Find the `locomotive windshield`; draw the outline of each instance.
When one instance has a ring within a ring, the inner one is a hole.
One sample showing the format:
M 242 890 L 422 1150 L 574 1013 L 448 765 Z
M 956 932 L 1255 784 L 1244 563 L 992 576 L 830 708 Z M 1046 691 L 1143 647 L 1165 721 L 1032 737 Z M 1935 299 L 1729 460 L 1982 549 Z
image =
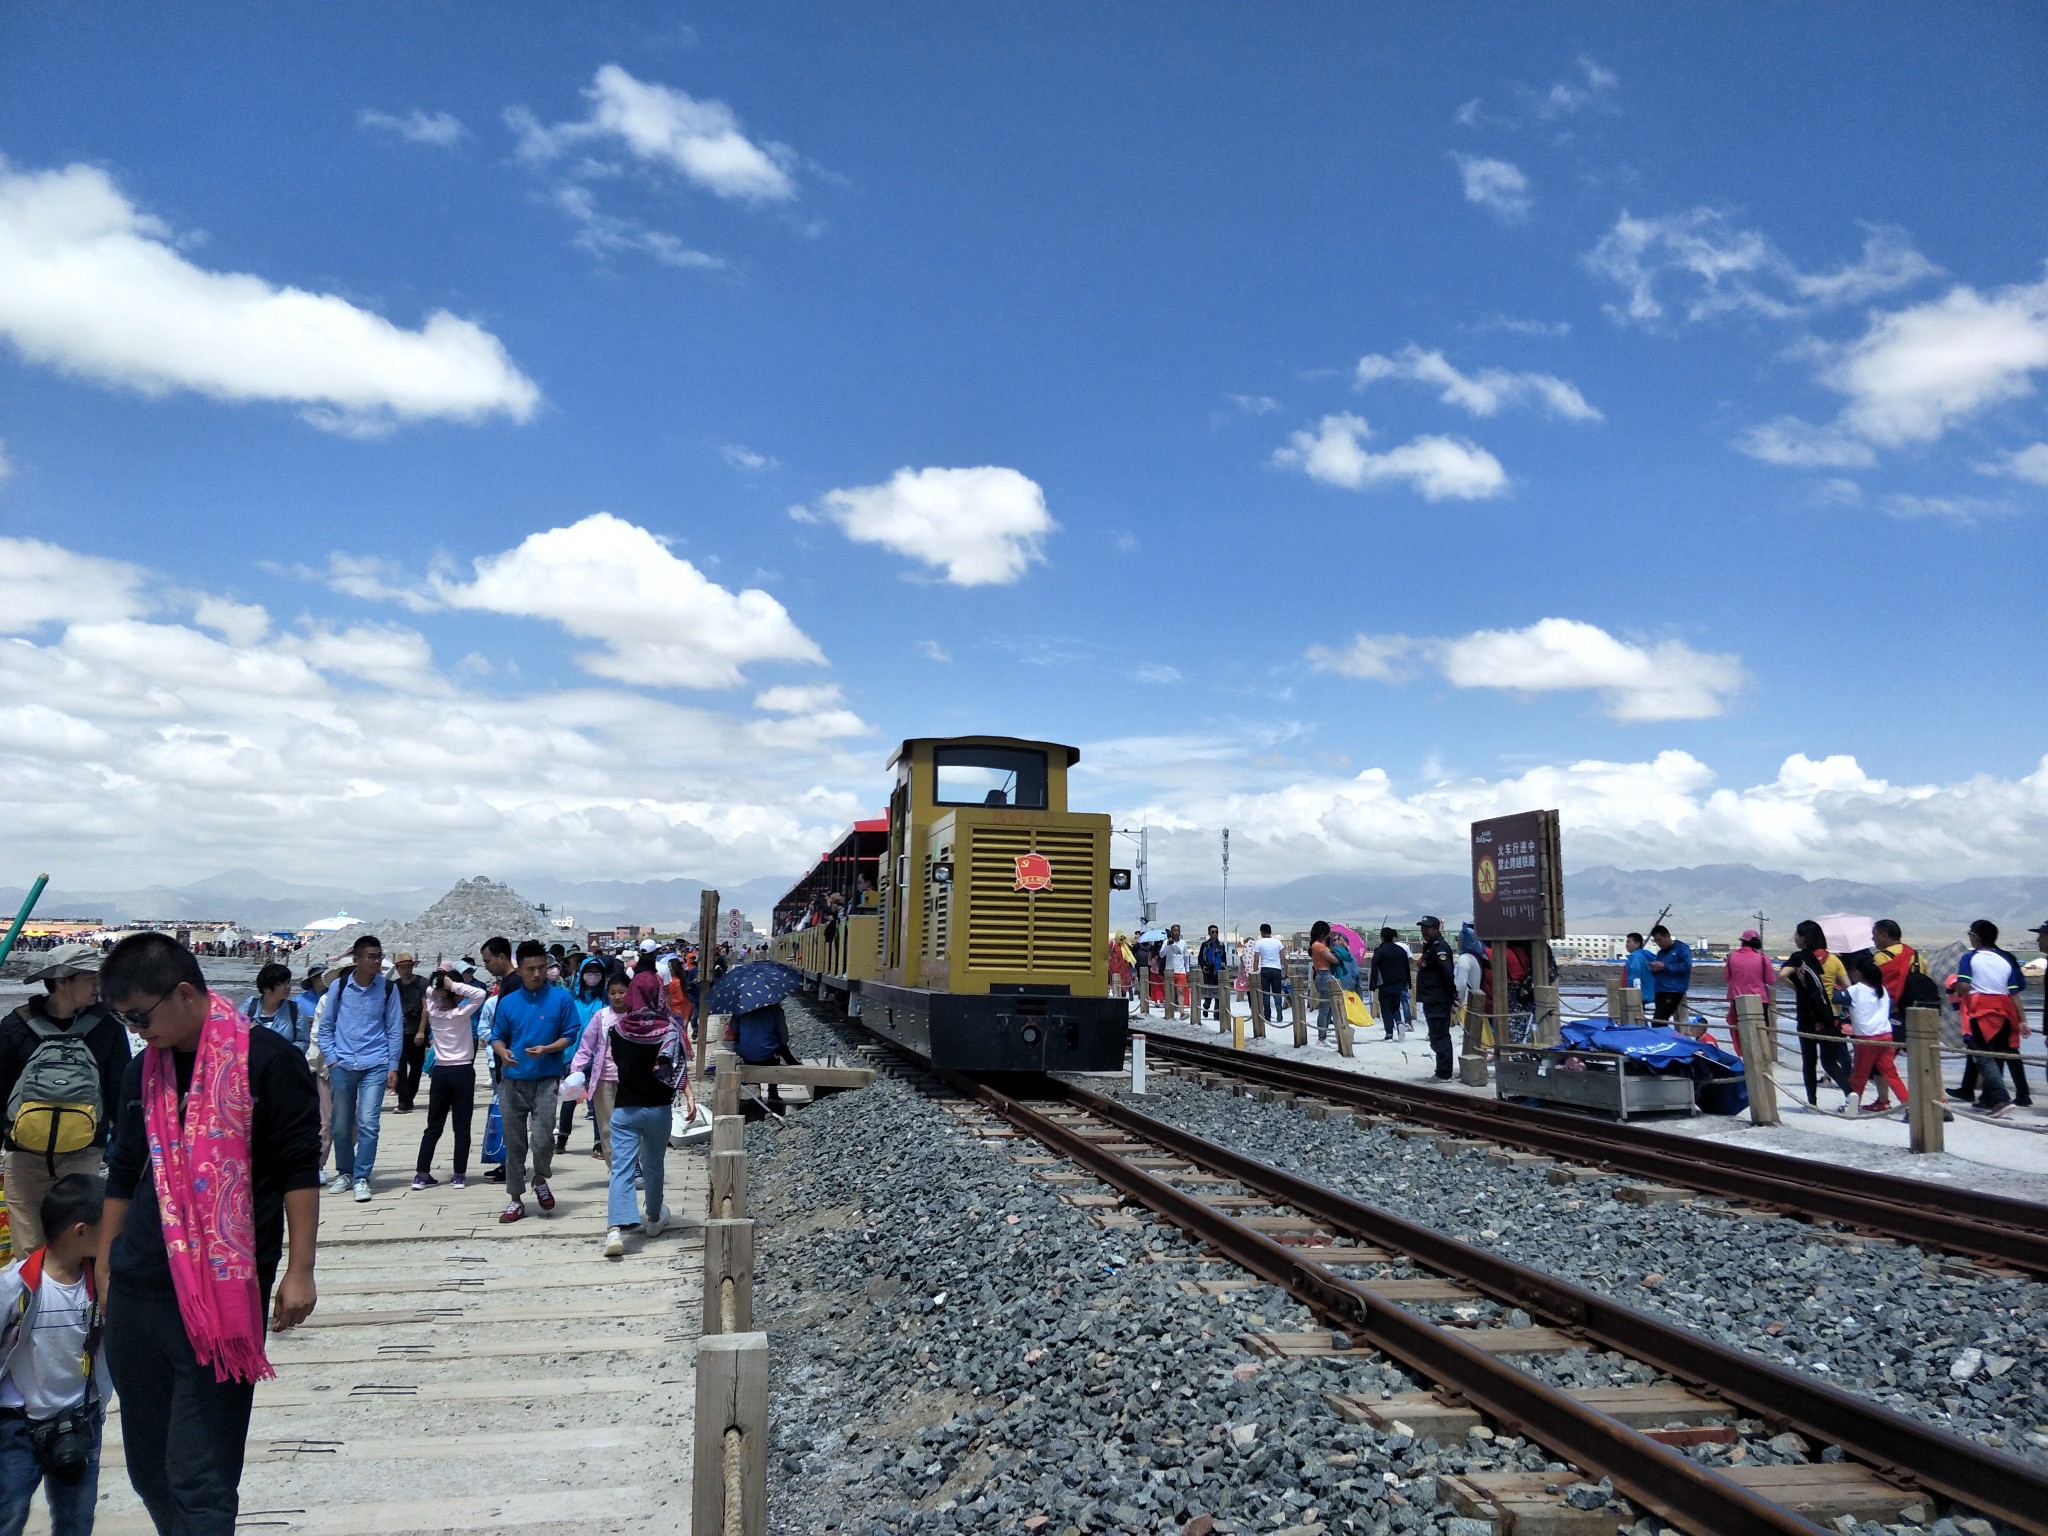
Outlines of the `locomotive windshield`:
M 1047 807 L 1048 768 L 1045 752 L 995 747 L 958 746 L 934 748 L 935 802 L 942 805 L 989 806 L 1043 810 Z

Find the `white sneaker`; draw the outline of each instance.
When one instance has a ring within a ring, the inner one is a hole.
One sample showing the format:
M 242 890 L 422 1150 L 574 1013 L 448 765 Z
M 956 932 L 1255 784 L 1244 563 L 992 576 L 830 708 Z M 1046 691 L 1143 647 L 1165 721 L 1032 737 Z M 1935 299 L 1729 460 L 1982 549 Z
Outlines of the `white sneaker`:
M 349 1192 L 351 1186 L 351 1182 L 348 1176 L 337 1173 L 331 1178 L 326 1187 L 328 1192 L 337 1194 Z
M 358 1203 L 365 1203 L 371 1200 L 372 1196 L 370 1184 L 366 1179 L 359 1179 L 354 1182 L 353 1189 L 353 1198 Z
M 603 1253 L 605 1257 L 614 1259 L 622 1257 L 625 1249 L 623 1230 L 615 1226 L 609 1228 L 603 1247 Z
M 665 1206 L 660 1212 L 643 1221 L 641 1230 L 644 1238 L 651 1239 L 658 1237 L 662 1232 L 671 1218 Z

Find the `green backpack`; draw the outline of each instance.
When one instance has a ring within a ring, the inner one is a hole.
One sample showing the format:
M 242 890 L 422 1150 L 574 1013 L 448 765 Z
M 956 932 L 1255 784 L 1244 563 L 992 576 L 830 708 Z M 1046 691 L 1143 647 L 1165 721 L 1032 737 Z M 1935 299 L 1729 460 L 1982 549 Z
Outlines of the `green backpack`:
M 15 1084 L 7 1106 L 10 1142 L 16 1147 L 46 1156 L 53 1168 L 56 1157 L 84 1150 L 92 1146 L 104 1118 L 99 1065 L 85 1038 L 99 1022 L 99 1014 L 90 1012 L 62 1024 L 30 1014 L 24 1019 L 37 1039 Z

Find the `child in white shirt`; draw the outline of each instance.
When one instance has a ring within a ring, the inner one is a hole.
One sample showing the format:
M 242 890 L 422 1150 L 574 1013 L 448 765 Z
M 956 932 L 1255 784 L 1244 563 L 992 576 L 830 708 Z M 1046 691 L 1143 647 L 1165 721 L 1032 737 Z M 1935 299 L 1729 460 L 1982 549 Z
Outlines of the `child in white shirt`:
M 39 1208 L 47 1243 L 0 1274 L 0 1440 L 0 1530 L 20 1531 L 27 1519 L 37 1486 L 44 1486 L 53 1536 L 89 1536 L 94 1521 L 107 1381 L 103 1360 L 100 1279 L 94 1272 L 104 1197 L 104 1181 L 94 1176 L 73 1173 L 55 1181 Z

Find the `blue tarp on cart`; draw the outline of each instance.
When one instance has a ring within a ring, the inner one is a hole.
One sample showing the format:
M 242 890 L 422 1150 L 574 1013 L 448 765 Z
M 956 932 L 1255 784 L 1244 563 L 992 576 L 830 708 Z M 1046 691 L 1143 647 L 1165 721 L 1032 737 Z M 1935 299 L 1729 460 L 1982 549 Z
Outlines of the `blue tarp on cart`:
M 1694 1038 L 1669 1027 L 1650 1025 L 1617 1025 L 1604 1019 L 1565 1022 L 1559 1031 L 1562 1046 L 1620 1054 L 1654 1072 L 1675 1071 L 1694 1078 L 1698 1084 L 1697 1101 L 1702 1112 L 1718 1114 L 1737 1114 L 1748 1106 L 1742 1059 L 1714 1044 Z

